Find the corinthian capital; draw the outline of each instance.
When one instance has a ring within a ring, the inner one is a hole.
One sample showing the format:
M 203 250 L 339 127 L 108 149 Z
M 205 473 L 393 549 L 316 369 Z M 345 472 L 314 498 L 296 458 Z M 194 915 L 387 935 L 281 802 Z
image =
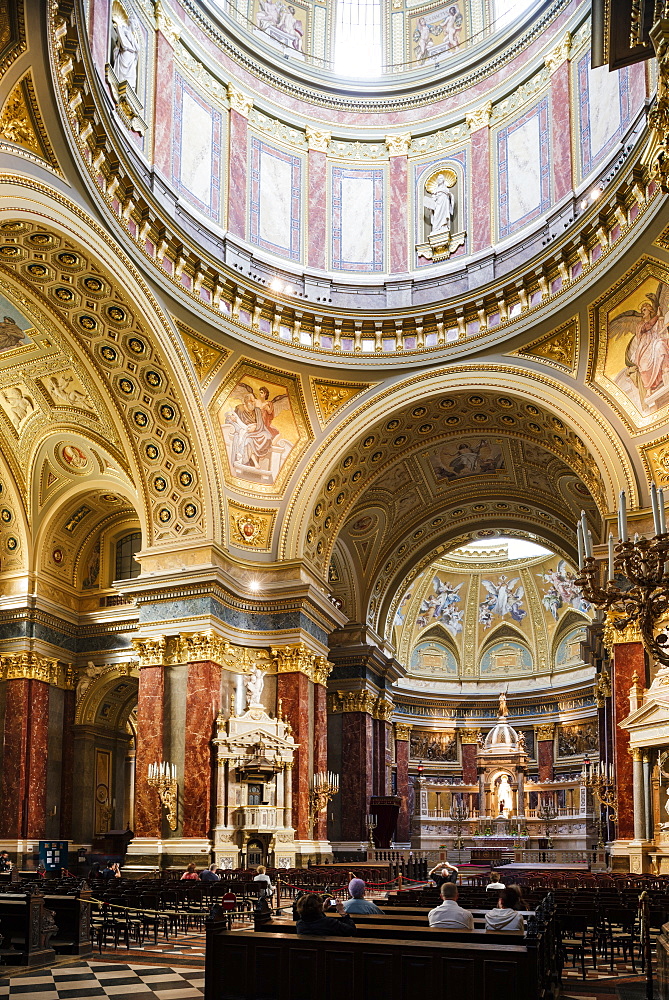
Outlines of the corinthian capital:
M 492 114 L 492 102 L 488 101 L 485 105 L 471 112 L 466 113 L 466 124 L 470 131 L 473 132 L 488 125 Z
M 385 143 L 390 156 L 407 155 L 411 144 L 411 133 L 396 135 L 387 135 L 385 138 Z
M 332 134 L 328 131 L 320 130 L 307 125 L 305 129 L 305 133 L 309 149 L 312 150 L 327 153 Z
M 228 84 L 227 91 L 231 109 L 236 111 L 245 118 L 247 119 L 253 107 L 253 99 L 245 95 L 231 84 Z
M 545 64 L 549 71 L 552 73 L 570 57 L 572 45 L 572 36 L 570 32 L 566 32 L 564 36 L 560 41 L 545 58 Z

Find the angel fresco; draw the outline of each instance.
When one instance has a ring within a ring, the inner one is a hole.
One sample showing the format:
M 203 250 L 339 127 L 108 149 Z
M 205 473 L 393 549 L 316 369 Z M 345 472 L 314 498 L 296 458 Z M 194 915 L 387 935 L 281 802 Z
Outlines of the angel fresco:
M 565 560 L 560 560 L 556 569 L 551 569 L 547 572 L 538 574 L 539 579 L 543 580 L 548 586 L 542 597 L 542 603 L 545 608 L 557 622 L 561 608 L 568 606 L 585 613 L 589 611 L 591 606 L 584 598 L 581 591 L 575 584 L 576 576 L 569 568 Z
M 292 411 L 288 393 L 280 393 L 272 397 L 267 386 L 260 386 L 256 393 L 248 382 L 239 382 L 229 396 L 229 401 L 237 400 L 236 406 L 224 411 L 221 416 L 231 468 L 234 474 L 244 479 L 273 483 L 292 446 L 291 442 L 285 439 L 274 424 L 274 418 L 285 411 Z
M 515 622 L 521 622 L 526 616 L 527 612 L 522 606 L 522 600 L 524 596 L 524 588 L 521 584 L 519 577 L 508 579 L 505 575 L 501 575 L 496 584 L 491 581 L 483 579 L 481 582 L 488 595 L 479 605 L 479 622 L 487 629 L 492 625 L 495 617 L 504 618 L 508 613 Z
M 420 16 L 413 32 L 414 50 L 415 59 L 422 65 L 432 56 L 436 56 L 446 51 L 458 49 L 460 41 L 459 37 L 463 23 L 463 17 L 457 6 L 453 5 L 432 13 L 430 22 L 426 16 Z
M 443 581 L 436 575 L 433 579 L 433 593 L 426 597 L 421 603 L 416 623 L 419 628 L 423 628 L 432 620 L 437 620 L 455 637 L 463 630 L 462 621 L 465 613 L 454 606 L 461 601 L 460 589 L 464 586 L 462 582 L 455 586 L 447 581 Z
M 658 280 L 655 290 L 647 292 L 638 309 L 627 310 L 608 321 L 608 338 L 610 344 L 622 338 L 628 338 L 625 348 L 624 367 L 613 379 L 642 413 L 648 414 L 669 401 L 669 333 L 667 324 L 669 320 L 669 286 Z

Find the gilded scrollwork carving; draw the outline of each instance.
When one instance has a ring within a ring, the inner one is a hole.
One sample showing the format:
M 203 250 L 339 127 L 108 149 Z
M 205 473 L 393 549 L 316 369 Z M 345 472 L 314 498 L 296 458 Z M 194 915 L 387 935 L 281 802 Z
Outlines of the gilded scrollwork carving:
M 484 105 L 470 112 L 466 112 L 466 124 L 470 131 L 473 132 L 488 125 L 489 124 L 493 109 L 491 101 L 487 101 Z
M 546 724 L 541 724 L 536 727 L 536 735 L 537 741 L 552 741 L 555 733 L 555 723 L 544 723 Z
M 390 156 L 407 155 L 411 146 L 412 137 L 410 133 L 405 133 L 396 135 L 387 135 L 385 138 L 385 143 Z
M 480 740 L 481 734 L 480 729 L 474 729 L 464 728 L 459 731 L 461 745 L 469 745 L 473 744 L 478 745 Z
M 623 629 L 619 629 L 615 627 L 615 616 L 608 612 L 602 635 L 602 641 L 606 649 L 611 652 L 616 644 L 620 644 L 636 642 L 642 642 L 641 632 L 638 626 L 632 622 Z
M 409 724 L 395 722 L 394 727 L 396 741 L 409 742 L 413 725 Z
M 71 663 L 65 663 L 54 658 L 44 657 L 33 651 L 20 651 L 0 656 L 0 680 L 7 680 L 24 679 L 41 681 L 50 685 L 68 690 L 72 690 L 76 687 L 77 675 L 76 671 Z
M 247 119 L 253 107 L 253 99 L 247 96 L 230 84 L 226 87 L 231 110 L 234 110 Z
M 564 36 L 545 58 L 545 64 L 551 73 L 555 72 L 562 64 L 570 58 L 573 45 L 573 38 L 571 32 L 566 32 Z
M 314 128 L 308 124 L 305 129 L 305 134 L 309 149 L 312 150 L 327 153 L 331 138 L 331 132 Z
M 316 684 L 326 685 L 332 666 L 326 658 L 315 653 L 303 644 L 299 643 L 294 645 L 274 648 L 270 650 L 277 673 L 303 673 Z

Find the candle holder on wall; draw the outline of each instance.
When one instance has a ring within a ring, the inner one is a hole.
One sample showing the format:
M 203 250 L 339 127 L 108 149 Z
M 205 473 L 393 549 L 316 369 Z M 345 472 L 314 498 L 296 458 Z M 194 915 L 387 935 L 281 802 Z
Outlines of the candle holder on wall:
M 316 772 L 312 778 L 311 789 L 309 795 L 309 807 L 310 825 L 314 824 L 317 814 L 326 811 L 328 803 L 339 791 L 339 776 L 331 772 Z
M 598 761 L 593 763 L 586 757 L 584 761 L 581 776 L 582 785 L 592 790 L 599 805 L 604 808 L 607 822 L 615 823 L 617 819 L 617 795 L 616 784 L 613 774 L 613 768 L 611 764 Z M 600 849 L 604 847 L 603 826 L 600 807 L 598 824 L 599 836 L 597 845 Z
M 176 777 L 176 765 L 164 762 L 149 764 L 147 781 L 150 786 L 156 788 L 161 803 L 166 812 L 168 825 L 170 830 L 175 830 L 177 826 L 178 785 Z

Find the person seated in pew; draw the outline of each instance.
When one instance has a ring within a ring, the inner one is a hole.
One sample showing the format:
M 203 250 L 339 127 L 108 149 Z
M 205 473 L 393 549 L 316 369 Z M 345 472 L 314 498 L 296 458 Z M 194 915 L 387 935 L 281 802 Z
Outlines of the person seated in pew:
M 428 913 L 428 920 L 430 927 L 435 927 L 448 929 L 474 931 L 474 918 L 473 913 L 459 906 L 457 902 L 458 896 L 458 888 L 454 883 L 444 882 L 441 886 L 441 895 L 443 902 Z
M 121 877 L 118 863 L 115 863 L 110 860 L 107 863 L 106 867 L 101 873 L 101 877 L 106 879 L 117 878 Z
M 506 885 L 500 881 L 499 872 L 495 871 L 491 871 L 490 876 L 491 881 L 486 886 L 486 890 L 491 890 L 504 889 Z
M 263 892 L 265 897 L 271 897 L 274 892 L 274 888 L 269 877 L 266 873 L 266 868 L 264 865 L 260 865 L 256 868 L 257 873 L 253 880 Z
M 186 871 L 181 875 L 181 880 L 199 880 L 199 877 L 197 873 L 195 863 L 190 863 L 188 866 Z
M 496 908 L 487 912 L 485 918 L 485 926 L 487 931 L 524 931 L 524 920 L 522 914 L 517 911 L 516 907 L 518 903 L 518 893 L 510 887 L 500 891 Z
M 356 928 L 354 922 L 346 912 L 341 901 L 336 901 L 336 906 L 338 917 L 327 916 L 324 912 L 324 902 L 322 896 L 311 893 L 302 896 L 297 903 L 298 919 L 296 929 L 297 935 L 328 936 L 332 935 L 341 936 L 348 936 L 356 934 Z
M 382 916 L 383 912 L 373 901 L 364 899 L 366 884 L 362 879 L 353 877 L 349 883 L 348 890 L 351 897 L 343 903 L 344 910 L 350 914 L 378 914 Z
M 212 863 L 209 867 L 201 872 L 199 876 L 200 880 L 207 882 L 216 882 L 220 881 L 220 877 L 217 873 L 217 869 L 218 867 L 216 863 Z
M 4 873 L 11 871 L 12 865 L 9 857 L 9 853 L 5 850 L 0 852 L 0 872 Z
M 517 884 L 510 884 L 507 888 L 513 889 L 517 894 L 518 899 L 515 908 L 516 910 L 525 911 L 529 910 L 530 908 L 524 899 L 521 886 Z

